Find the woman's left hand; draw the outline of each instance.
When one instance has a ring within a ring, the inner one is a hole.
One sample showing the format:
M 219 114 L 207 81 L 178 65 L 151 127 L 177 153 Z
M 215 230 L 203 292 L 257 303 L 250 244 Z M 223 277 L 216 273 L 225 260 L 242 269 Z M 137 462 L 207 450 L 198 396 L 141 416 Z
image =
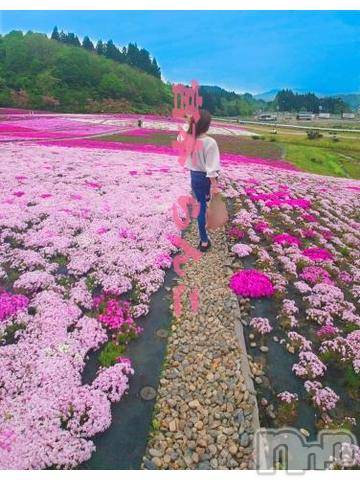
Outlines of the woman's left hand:
M 217 184 L 213 184 L 212 186 L 211 184 L 210 192 L 211 196 L 213 196 L 221 192 L 220 191 L 220 190 Z

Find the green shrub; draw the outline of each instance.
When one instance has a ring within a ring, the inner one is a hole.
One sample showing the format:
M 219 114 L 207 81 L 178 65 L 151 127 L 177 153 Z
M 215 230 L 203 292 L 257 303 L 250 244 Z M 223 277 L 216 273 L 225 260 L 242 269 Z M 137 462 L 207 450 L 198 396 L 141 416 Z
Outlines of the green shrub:
M 360 374 L 356 373 L 353 368 L 352 366 L 348 366 L 345 371 L 345 383 L 348 389 L 356 395 L 354 396 L 359 396 L 360 388 Z
M 324 136 L 317 130 L 309 130 L 308 132 L 307 130 L 307 135 L 308 139 L 312 140 L 321 138 Z
M 89 290 L 90 293 L 93 293 L 98 284 L 98 281 L 91 275 L 87 277 L 85 282 L 88 290 Z
M 109 367 L 115 364 L 118 357 L 124 354 L 125 350 L 125 345 L 119 345 L 113 342 L 108 342 L 105 346 L 101 352 L 99 356 L 99 361 L 102 367 Z

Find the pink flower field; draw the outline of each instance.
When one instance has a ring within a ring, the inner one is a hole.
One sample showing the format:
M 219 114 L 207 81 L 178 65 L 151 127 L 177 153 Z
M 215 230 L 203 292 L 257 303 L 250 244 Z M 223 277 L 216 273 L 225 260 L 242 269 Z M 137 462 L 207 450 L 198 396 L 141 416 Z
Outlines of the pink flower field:
M 119 400 L 126 390 L 131 367 L 121 359 L 115 365 L 101 371 L 92 385 L 82 385 L 81 374 L 89 352 L 100 347 L 117 332 L 128 332 L 135 319 L 147 313 L 150 295 L 163 283 L 166 268 L 170 266 L 173 247 L 167 236 L 178 232 L 170 214 L 173 201 L 188 188 L 186 178 L 172 157 L 134 153 L 32 146 L 5 145 L 1 147 L 2 161 L 0 165 L 0 201 L 2 205 L 0 216 L 0 284 L 3 289 L 0 294 L 0 329 L 2 342 L 0 360 L 0 435 L 12 434 L 9 448 L 0 449 L 0 468 L 21 468 L 73 467 L 90 457 L 94 447 L 90 437 L 107 428 L 111 421 L 110 402 Z M 134 291 L 130 312 L 124 321 L 116 320 L 123 312 L 108 308 L 107 317 L 98 318 L 93 303 L 95 285 L 116 301 L 126 291 Z M 140 327 L 131 331 L 138 335 Z
M 100 114 L 96 115 L 88 114 L 76 114 L 32 113 L 25 111 L 0 108 L 0 141 L 23 140 L 43 140 L 50 139 L 57 140 L 69 138 L 78 138 L 96 136 L 114 133 L 124 133 L 136 135 L 137 121 L 141 119 L 144 127 L 139 134 L 146 135 L 146 129 L 151 132 L 177 132 L 181 124 L 170 117 L 164 118 L 150 115 Z M 248 136 L 253 134 L 236 125 L 230 124 L 226 126 L 215 122 L 209 131 L 213 134 L 237 135 Z
M 103 134 L 120 128 L 135 131 L 133 116 L 77 116 L 9 114 L 2 112 L 0 122 L 1 148 L 0 167 L 0 391 L 0 469 L 73 468 L 90 458 L 95 448 L 92 437 L 111 426 L 111 403 L 121 401 L 135 372 L 126 356 L 126 345 L 146 328 L 146 319 L 152 294 L 162 285 L 176 248 L 171 242 L 171 236 L 180 233 L 172 218 L 172 207 L 179 197 L 190 192 L 188 175 L 178 163 L 175 153 L 164 147 L 105 143 L 100 139 L 88 145 L 84 137 Z M 320 423 L 341 426 L 344 422 L 343 394 L 333 382 L 334 368 L 349 379 L 343 390 L 355 401 L 359 399 L 360 345 L 360 318 L 358 308 L 360 296 L 360 182 L 312 175 L 296 171 L 289 164 L 224 154 L 222 181 L 223 194 L 237 207 L 228 229 L 229 247 L 242 262 L 252 262 L 234 274 L 229 286 L 239 296 L 274 302 L 277 318 L 254 314 L 250 326 L 257 334 L 270 338 L 277 329 L 282 348 L 293 351 L 292 375 L 298 377 Z M 84 384 L 82 376 L 90 352 L 102 350 L 102 366 L 91 384 Z M 174 123 L 169 120 L 149 117 L 145 122 L 145 136 L 150 129 L 173 130 Z M 295 398 L 284 384 L 285 392 L 289 398 Z M 356 416 L 355 412 L 346 411 L 346 417 Z
M 229 231 L 232 242 L 237 241 L 232 232 L 241 229 L 242 258 L 257 268 L 258 279 L 257 288 L 240 277 L 243 273 L 256 271 L 244 270 L 234 274 L 229 285 L 237 295 L 252 298 L 256 291 L 258 296 L 271 294 L 271 288 L 264 283 L 266 277 L 271 279 L 273 290 L 272 306 L 278 315 L 267 318 L 253 318 L 249 324 L 256 332 L 276 330 L 275 340 L 292 356 L 292 374 L 298 377 L 303 383 L 302 397 L 313 403 L 316 426 L 320 428 L 349 427 L 349 421 L 353 429 L 360 412 L 358 406 L 360 387 L 360 314 L 359 310 L 360 288 L 360 209 L 359 182 L 277 170 L 276 175 L 273 170 L 254 166 L 251 170 L 240 166 L 229 166 L 226 173 L 227 181 L 226 194 L 237 202 L 238 208 Z M 268 365 L 272 375 L 276 375 L 276 365 Z M 237 253 L 237 243 L 232 250 Z

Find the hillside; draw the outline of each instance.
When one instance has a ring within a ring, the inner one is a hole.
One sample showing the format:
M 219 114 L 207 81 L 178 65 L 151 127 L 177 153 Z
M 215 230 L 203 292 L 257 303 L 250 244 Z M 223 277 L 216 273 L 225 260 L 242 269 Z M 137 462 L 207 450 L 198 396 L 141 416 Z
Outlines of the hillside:
M 242 94 L 238 94 L 234 92 L 230 92 L 218 86 L 201 86 L 200 93 L 203 98 L 203 106 L 214 115 L 233 116 L 239 115 L 246 116 L 252 115 L 255 112 L 260 109 L 266 109 L 268 106 L 265 101 L 257 100 L 249 93 Z
M 14 31 L 0 38 L 0 106 L 5 106 L 68 112 L 110 112 L 115 111 L 169 113 L 172 103 L 171 87 L 159 79 L 132 66 L 114 61 L 87 49 L 65 44 L 49 38 L 43 34 L 29 32 L 25 34 Z
M 315 92 L 315 94 L 318 98 L 322 100 L 322 103 L 329 101 L 328 99 L 339 99 L 343 101 L 351 110 L 357 110 L 360 106 L 360 93 L 341 94 L 320 94 Z M 280 89 L 275 89 L 262 93 L 253 95 L 253 98 L 257 100 L 262 100 L 266 102 L 270 102 L 274 101 L 279 93 L 284 90 Z M 308 90 L 298 89 L 291 89 L 292 93 L 302 96 L 309 94 Z
M 358 109 L 360 106 L 360 93 L 355 93 L 353 94 L 339 94 L 338 97 L 340 98 L 346 103 L 354 110 Z

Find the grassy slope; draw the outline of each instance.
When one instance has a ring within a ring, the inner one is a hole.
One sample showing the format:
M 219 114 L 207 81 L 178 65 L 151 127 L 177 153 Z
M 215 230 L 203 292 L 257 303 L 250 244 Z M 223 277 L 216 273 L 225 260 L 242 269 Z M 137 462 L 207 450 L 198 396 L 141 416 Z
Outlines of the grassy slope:
M 82 48 L 65 45 L 40 34 L 29 32 L 23 36 L 21 32 L 12 32 L 0 38 L 0 106 L 67 112 L 125 112 L 166 113 L 170 111 L 172 103 L 171 87 L 159 79 L 127 64 L 119 63 Z

